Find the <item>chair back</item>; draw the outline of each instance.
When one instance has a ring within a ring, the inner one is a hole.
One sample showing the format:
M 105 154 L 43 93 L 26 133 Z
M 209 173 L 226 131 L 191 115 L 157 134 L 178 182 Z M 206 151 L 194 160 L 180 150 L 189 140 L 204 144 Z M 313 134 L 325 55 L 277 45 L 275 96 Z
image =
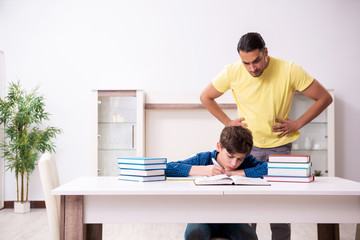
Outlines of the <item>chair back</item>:
M 60 183 L 57 169 L 55 160 L 53 156 L 48 153 L 44 153 L 41 157 L 38 163 L 41 182 L 45 198 L 46 209 L 49 223 L 51 240 L 60 240 L 60 196 L 51 195 L 51 190 L 59 186 Z

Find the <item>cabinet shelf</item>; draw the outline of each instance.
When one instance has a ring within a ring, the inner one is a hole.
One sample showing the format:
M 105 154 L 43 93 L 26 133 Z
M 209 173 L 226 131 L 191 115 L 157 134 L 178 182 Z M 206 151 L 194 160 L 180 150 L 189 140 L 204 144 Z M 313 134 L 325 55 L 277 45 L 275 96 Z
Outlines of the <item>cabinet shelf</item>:
M 146 103 L 145 105 L 145 109 L 147 110 L 151 109 L 156 110 L 182 110 L 201 109 L 206 109 L 203 104 L 199 103 Z M 236 104 L 228 103 L 219 103 L 219 107 L 222 109 L 237 109 L 237 105 Z

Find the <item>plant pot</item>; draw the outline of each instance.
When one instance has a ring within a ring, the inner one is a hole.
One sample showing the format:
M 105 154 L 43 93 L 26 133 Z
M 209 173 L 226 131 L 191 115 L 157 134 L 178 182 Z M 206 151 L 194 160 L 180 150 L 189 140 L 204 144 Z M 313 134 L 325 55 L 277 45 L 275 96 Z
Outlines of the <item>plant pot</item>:
M 30 202 L 22 202 L 24 203 L 18 202 L 14 202 L 14 212 L 17 213 L 26 213 L 30 212 Z

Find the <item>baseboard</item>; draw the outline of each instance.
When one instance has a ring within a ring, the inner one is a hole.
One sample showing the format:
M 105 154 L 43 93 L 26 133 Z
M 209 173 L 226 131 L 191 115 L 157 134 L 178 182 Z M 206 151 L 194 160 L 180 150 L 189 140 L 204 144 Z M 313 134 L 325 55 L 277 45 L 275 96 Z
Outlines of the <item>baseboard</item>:
M 30 201 L 30 208 L 46 208 L 45 201 Z M 14 208 L 14 202 L 16 201 L 4 201 L 4 208 Z

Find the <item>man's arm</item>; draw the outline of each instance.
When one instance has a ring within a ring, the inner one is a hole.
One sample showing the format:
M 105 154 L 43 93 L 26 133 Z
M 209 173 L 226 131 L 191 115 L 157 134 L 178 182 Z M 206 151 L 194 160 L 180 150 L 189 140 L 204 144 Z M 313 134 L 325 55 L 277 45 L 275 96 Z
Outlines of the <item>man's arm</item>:
M 239 118 L 232 120 L 227 116 L 219 106 L 215 100 L 217 98 L 224 94 L 216 90 L 212 83 L 210 83 L 203 91 L 200 96 L 200 100 L 207 110 L 222 123 L 226 126 L 231 126 L 231 125 L 235 126 L 238 125 L 242 126 L 246 126 L 248 125 L 241 122 L 244 121 L 244 118 Z
M 286 120 L 282 120 L 276 119 L 276 123 L 277 122 L 281 124 L 273 126 L 273 132 L 283 132 L 278 136 L 281 137 L 289 133 L 294 132 L 298 130 L 311 121 L 315 118 L 332 103 L 333 99 L 327 90 L 315 79 L 302 93 L 306 96 L 314 100 L 316 100 L 307 111 L 300 117 L 296 121 Z

